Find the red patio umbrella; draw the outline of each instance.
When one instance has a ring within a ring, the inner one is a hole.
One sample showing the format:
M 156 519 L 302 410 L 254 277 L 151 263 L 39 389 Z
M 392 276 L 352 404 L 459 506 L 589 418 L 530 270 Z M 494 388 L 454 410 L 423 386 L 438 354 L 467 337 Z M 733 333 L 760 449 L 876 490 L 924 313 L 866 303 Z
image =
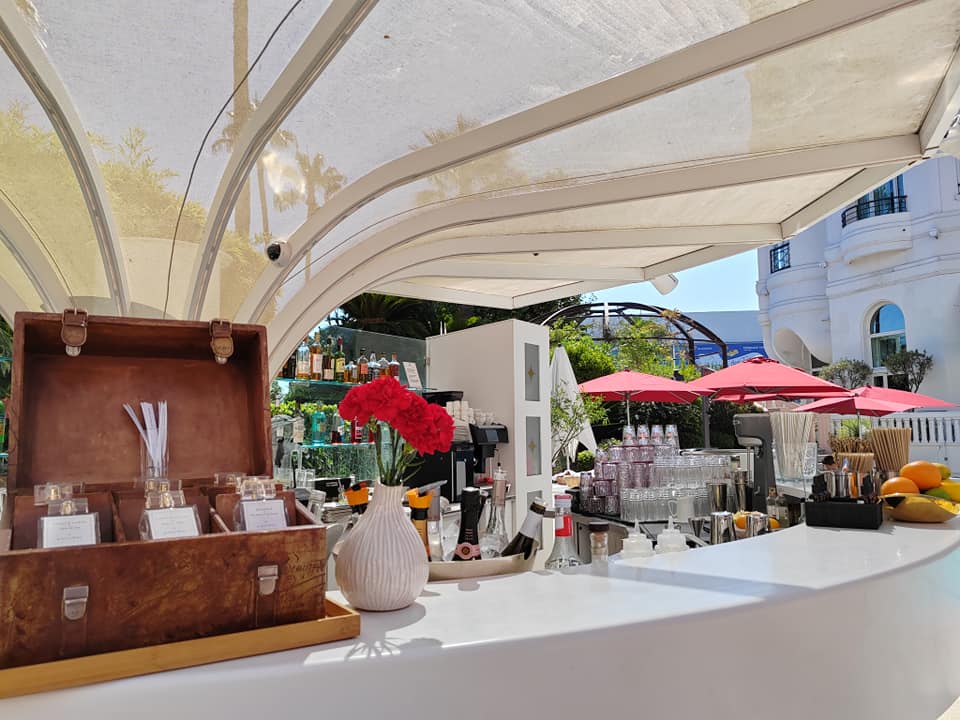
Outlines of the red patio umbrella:
M 845 394 L 849 392 L 844 388 L 766 357 L 756 357 L 703 376 L 687 384 L 693 389 L 707 391 L 709 400 L 722 400 L 740 402 L 758 399 L 778 399 L 818 398 Z M 709 447 L 709 427 L 706 402 L 705 402 L 703 424 L 704 443 Z
M 712 399 L 740 401 L 758 395 L 781 398 L 818 398 L 848 394 L 847 389 L 768 358 L 757 357 L 703 376 L 686 384 L 692 389 L 703 391 Z
M 850 394 L 852 395 L 825 398 L 812 403 L 799 406 L 793 412 L 812 412 L 832 414 L 850 415 L 878 417 L 915 408 L 913 406 L 890 402 L 874 398 Z
M 627 422 L 630 423 L 629 404 L 631 400 L 642 402 L 690 403 L 706 392 L 691 388 L 689 383 L 680 382 L 664 377 L 631 371 L 629 369 L 582 383 L 578 386 L 581 393 L 597 396 L 609 401 L 623 400 L 627 401 Z
M 931 396 L 907 391 L 871 386 L 863 386 L 850 391 L 853 395 L 898 404 L 908 405 L 908 409 L 915 409 L 935 407 L 945 408 L 950 407 L 955 407 L 955 404 L 940 400 Z

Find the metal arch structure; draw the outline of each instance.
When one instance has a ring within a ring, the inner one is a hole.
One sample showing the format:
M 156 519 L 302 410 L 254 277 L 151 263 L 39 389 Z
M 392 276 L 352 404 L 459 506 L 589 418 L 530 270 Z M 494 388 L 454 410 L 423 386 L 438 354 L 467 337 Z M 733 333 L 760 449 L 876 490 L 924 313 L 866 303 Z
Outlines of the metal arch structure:
M 35 288 L 45 309 L 55 311 L 71 307 L 74 303 L 66 288 L 50 263 L 40 244 L 13 207 L 0 196 L 0 243 L 6 247 Z
M 565 307 L 546 316 L 538 324 L 551 326 L 556 323 L 571 320 L 575 322 L 578 326 L 589 320 L 602 319 L 602 338 L 608 340 L 618 339 L 610 330 L 609 323 L 610 316 L 614 316 L 628 322 L 636 318 L 662 320 L 671 324 L 683 337 L 687 346 L 687 356 L 690 363 L 694 364 L 696 343 L 708 342 L 719 346 L 721 350 L 721 359 L 723 367 L 728 367 L 727 348 L 726 342 L 710 329 L 687 315 L 664 307 L 632 302 L 606 303 L 588 303 Z M 652 339 L 677 339 L 668 337 L 653 337 Z M 694 333 L 699 333 L 704 338 L 696 338 Z
M 237 317 L 259 316 L 289 274 L 306 253 L 350 213 L 392 189 L 495 151 L 516 145 L 718 75 L 814 39 L 920 2 L 916 0 L 811 0 L 685 48 L 643 66 L 419 150 L 382 165 L 337 193 L 287 240 L 294 254 L 287 268 L 267 267 L 250 294 L 260 303 L 253 309 L 246 307 Z
M 197 319 L 203 306 L 210 279 L 223 236 L 242 187 L 272 135 L 334 58 L 376 4 L 377 0 L 333 0 L 310 34 L 278 77 L 241 131 L 224 172 L 220 179 L 203 233 L 201 248 L 197 255 L 184 310 L 184 318 Z
M 117 229 L 108 201 L 105 184 L 79 116 L 62 81 L 16 6 L 15 0 L 0 0 L 0 48 L 5 52 L 41 105 L 59 137 L 76 176 L 98 242 L 110 298 L 118 315 L 127 315 L 130 311 L 128 286 Z

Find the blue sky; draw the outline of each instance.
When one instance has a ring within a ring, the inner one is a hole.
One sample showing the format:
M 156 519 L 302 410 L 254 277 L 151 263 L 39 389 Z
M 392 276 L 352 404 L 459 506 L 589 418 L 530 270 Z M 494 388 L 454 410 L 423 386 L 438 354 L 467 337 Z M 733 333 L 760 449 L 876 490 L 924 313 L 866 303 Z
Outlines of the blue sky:
M 676 289 L 667 295 L 661 295 L 649 282 L 627 285 L 594 293 L 597 302 L 637 302 L 662 306 L 686 312 L 757 309 L 758 305 L 755 289 L 758 273 L 756 249 L 732 257 L 676 273 L 679 283 Z

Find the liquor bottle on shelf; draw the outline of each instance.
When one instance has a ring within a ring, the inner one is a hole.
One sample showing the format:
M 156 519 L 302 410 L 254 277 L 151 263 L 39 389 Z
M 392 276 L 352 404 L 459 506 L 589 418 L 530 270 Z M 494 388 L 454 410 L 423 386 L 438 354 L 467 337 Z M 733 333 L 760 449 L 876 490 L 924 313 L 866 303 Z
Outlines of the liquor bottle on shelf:
M 480 551 L 478 526 L 481 507 L 481 500 L 478 488 L 471 486 L 464 488 L 461 497 L 461 512 L 459 536 L 453 558 L 456 561 L 479 560 L 481 555 Z
M 372 381 L 377 380 L 381 375 L 381 368 L 376 356 L 375 351 L 371 351 L 368 361 L 368 372 L 369 380 Z
M 540 499 L 532 501 L 527 515 L 518 533 L 502 552 L 504 557 L 522 553 L 525 559 L 529 559 L 537 544 L 537 538 L 540 531 L 546 510 L 544 503 Z
M 292 380 L 296 378 L 296 370 L 297 362 L 296 351 L 288 359 L 281 373 L 281 377 Z
M 494 478 L 491 496 L 491 505 L 487 524 L 480 536 L 480 543 L 481 559 L 487 559 L 499 557 L 509 541 L 506 530 L 506 526 L 504 518 L 506 491 L 506 474 L 498 468 Z
M 556 569 L 579 566 L 581 562 L 572 538 L 573 525 L 571 512 L 572 496 L 565 494 L 555 496 L 556 513 L 555 518 L 555 539 L 552 551 L 545 564 L 547 569 Z
M 338 444 L 342 442 L 343 425 L 343 421 L 338 411 L 335 411 L 330 422 L 330 431 L 331 438 L 330 440 L 331 444 Z
M 306 337 L 298 348 L 296 356 L 297 360 L 296 371 L 296 380 L 310 380 L 310 351 Z
M 334 348 L 334 339 L 331 335 L 327 340 L 327 349 L 323 356 L 323 381 L 333 381 L 335 376 L 335 361 L 334 357 L 335 353 Z
M 327 419 L 326 415 L 322 410 L 318 410 L 313 416 L 312 442 L 318 444 L 329 444 L 329 437 L 327 431 Z
M 313 341 L 310 346 L 310 356 L 311 362 L 310 375 L 310 379 L 315 380 L 323 380 L 323 349 L 319 331 L 314 336 Z
M 392 358 L 388 366 L 390 375 L 399 381 L 400 377 L 400 362 L 399 364 L 397 353 L 392 353 L 391 358 Z
M 389 362 L 385 355 L 381 355 L 379 362 L 379 369 L 381 377 L 390 374 Z
M 356 444 L 361 444 L 364 440 L 364 426 L 360 424 L 357 418 L 354 418 L 351 422 L 351 443 Z
M 337 348 L 334 357 L 334 381 L 341 383 L 345 382 L 345 365 L 346 367 L 345 355 L 343 351 L 343 337 L 338 337 L 336 341 L 337 343 Z
M 349 384 L 358 384 L 358 379 L 357 364 L 352 359 L 345 365 L 344 377 L 344 381 Z
M 369 366 L 365 348 L 360 348 L 360 356 L 356 362 L 357 366 L 357 383 L 364 384 L 369 381 Z

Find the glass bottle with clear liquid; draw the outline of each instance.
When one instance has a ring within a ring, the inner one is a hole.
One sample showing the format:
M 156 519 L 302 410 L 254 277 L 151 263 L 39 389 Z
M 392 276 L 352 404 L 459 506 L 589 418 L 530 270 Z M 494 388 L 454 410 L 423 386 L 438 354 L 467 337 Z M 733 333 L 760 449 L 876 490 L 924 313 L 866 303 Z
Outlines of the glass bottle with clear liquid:
M 506 482 L 506 475 L 499 467 L 494 475 L 494 479 L 491 497 L 491 506 L 487 524 L 480 536 L 480 543 L 481 559 L 489 559 L 499 557 L 509 541 L 504 518 L 505 510 Z
M 571 511 L 572 495 L 562 494 L 555 497 L 556 512 L 555 517 L 555 538 L 552 551 L 545 564 L 546 569 L 558 569 L 578 566 L 582 564 L 573 540 L 573 527 Z

